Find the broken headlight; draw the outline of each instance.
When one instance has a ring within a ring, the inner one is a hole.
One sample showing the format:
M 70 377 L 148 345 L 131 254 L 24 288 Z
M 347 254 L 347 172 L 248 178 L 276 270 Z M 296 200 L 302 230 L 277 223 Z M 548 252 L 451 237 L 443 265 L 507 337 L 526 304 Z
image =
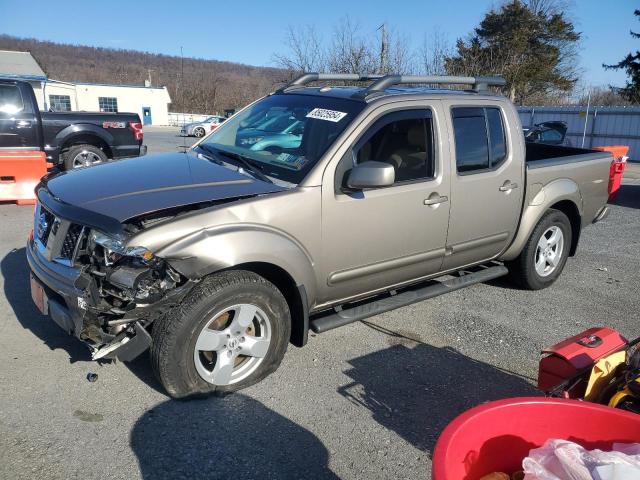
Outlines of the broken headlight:
M 105 260 L 110 259 L 115 254 L 119 256 L 136 257 L 146 261 L 152 261 L 155 255 L 149 250 L 144 247 L 130 246 L 126 246 L 124 239 L 107 235 L 95 230 L 92 230 L 89 236 L 89 240 L 90 244 L 102 246 L 105 250 Z

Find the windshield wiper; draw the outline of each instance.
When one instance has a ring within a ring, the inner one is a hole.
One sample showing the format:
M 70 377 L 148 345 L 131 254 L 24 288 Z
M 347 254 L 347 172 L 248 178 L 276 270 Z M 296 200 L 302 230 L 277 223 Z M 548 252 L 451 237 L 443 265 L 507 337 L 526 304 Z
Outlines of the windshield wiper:
M 224 162 L 223 162 L 217 158 L 217 151 L 212 148 L 207 146 L 208 145 L 198 145 L 197 148 L 199 148 L 203 150 L 209 154 L 205 156 L 209 159 L 209 160 L 218 165 L 223 166 L 224 166 Z
M 268 183 L 274 183 L 270 178 L 260 171 L 260 168 L 252 158 L 246 157 L 235 152 L 219 149 L 212 147 L 215 152 L 235 160 L 247 171 L 257 178 Z M 199 147 L 203 147 L 200 144 Z

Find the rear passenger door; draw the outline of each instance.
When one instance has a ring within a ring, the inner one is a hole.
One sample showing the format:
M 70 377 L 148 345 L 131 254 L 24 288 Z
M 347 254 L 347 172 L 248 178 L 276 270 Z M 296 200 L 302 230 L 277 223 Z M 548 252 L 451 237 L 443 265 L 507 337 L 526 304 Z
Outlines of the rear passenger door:
M 455 154 L 451 167 L 451 213 L 443 269 L 458 268 L 495 257 L 507 247 L 516 233 L 522 205 L 524 169 L 524 159 L 519 157 L 520 153 L 515 151 L 515 145 L 507 140 L 519 132 L 509 131 L 509 126 L 520 124 L 507 116 L 514 113 L 505 109 L 498 102 L 460 106 L 449 104 L 449 124 L 452 130 L 451 149 Z

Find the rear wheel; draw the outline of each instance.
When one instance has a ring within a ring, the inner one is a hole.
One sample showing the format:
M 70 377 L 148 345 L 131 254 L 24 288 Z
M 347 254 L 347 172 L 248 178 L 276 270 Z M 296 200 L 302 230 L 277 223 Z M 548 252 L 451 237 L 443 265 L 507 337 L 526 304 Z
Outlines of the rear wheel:
M 512 280 L 520 286 L 527 289 L 536 290 L 545 288 L 552 284 L 560 275 L 566 263 L 568 257 L 572 239 L 572 233 L 570 221 L 563 212 L 551 208 L 539 221 L 518 258 L 511 262 L 507 263 Z
M 290 334 L 290 316 L 287 302 L 275 286 L 262 277 L 252 272 L 242 271 L 230 271 L 214 275 L 206 279 L 185 298 L 182 303 L 154 324 L 151 354 L 152 362 L 156 375 L 169 394 L 175 398 L 180 398 L 217 392 L 229 392 L 241 389 L 260 381 L 277 369 L 286 351 Z
M 193 132 L 195 137 L 200 138 L 204 136 L 206 132 L 205 132 L 204 128 L 200 127 L 196 127 Z
M 102 163 L 108 160 L 107 155 L 99 148 L 93 145 L 87 144 L 73 146 L 66 154 L 64 161 L 64 166 L 65 170 L 70 170 Z

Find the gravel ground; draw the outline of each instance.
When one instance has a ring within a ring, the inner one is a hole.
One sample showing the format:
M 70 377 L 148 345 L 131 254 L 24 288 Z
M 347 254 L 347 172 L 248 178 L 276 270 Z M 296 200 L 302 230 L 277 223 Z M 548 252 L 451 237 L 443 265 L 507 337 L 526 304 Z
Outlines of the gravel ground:
M 265 381 L 233 396 L 186 402 L 169 400 L 153 377 L 146 355 L 131 364 L 91 363 L 86 348 L 37 312 L 30 299 L 24 245 L 34 208 L 0 204 L 0 323 L 0 478 L 122 478 L 222 478 L 232 475 L 245 478 L 343 478 L 347 479 L 430 478 L 430 456 L 439 432 L 455 415 L 481 402 L 509 396 L 537 394 L 533 386 L 540 348 L 594 325 L 609 325 L 629 336 L 638 336 L 638 288 L 640 284 L 640 168 L 634 165 L 608 220 L 586 229 L 582 237 L 578 256 L 570 260 L 562 276 L 552 288 L 537 292 L 518 291 L 500 282 L 479 285 L 310 338 L 307 348 L 291 347 L 280 369 Z M 176 145 L 175 129 L 145 129 L 145 140 L 152 152 Z M 85 377 L 92 371 L 99 375 L 93 384 Z

